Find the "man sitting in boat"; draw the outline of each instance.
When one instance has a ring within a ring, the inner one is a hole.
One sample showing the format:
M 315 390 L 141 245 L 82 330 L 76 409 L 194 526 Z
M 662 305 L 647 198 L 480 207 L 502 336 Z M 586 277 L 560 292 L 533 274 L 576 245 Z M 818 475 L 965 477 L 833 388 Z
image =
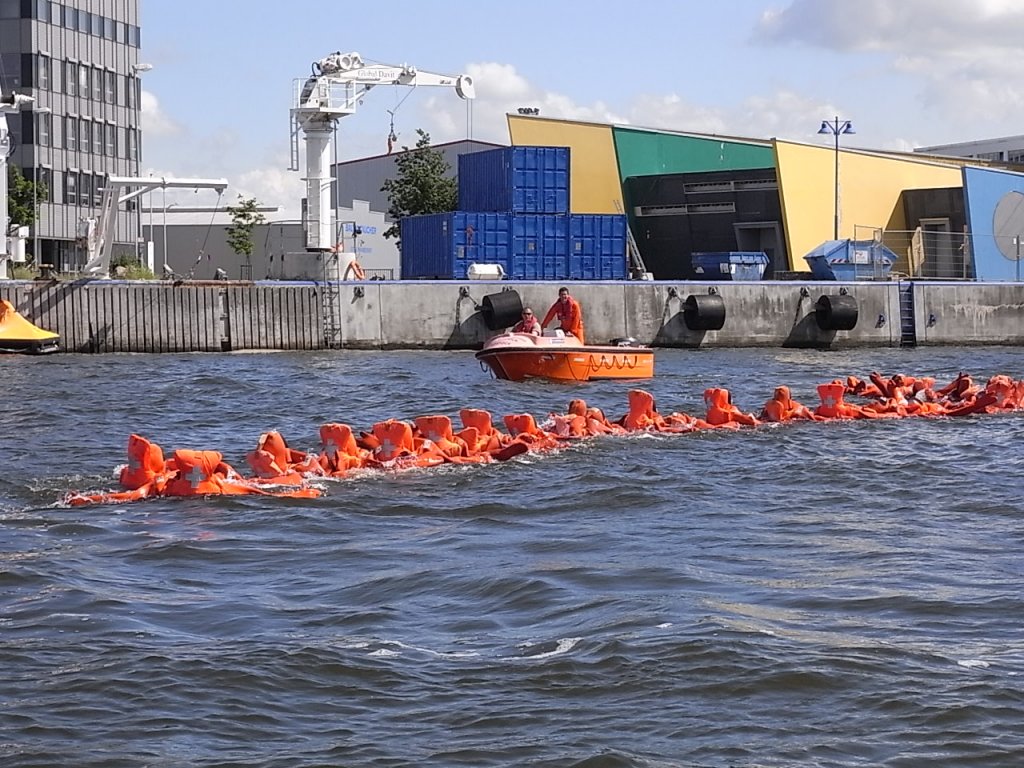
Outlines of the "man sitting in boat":
M 550 308 L 541 324 L 544 329 L 557 316 L 560 323 L 560 328 L 564 333 L 574 335 L 581 343 L 585 343 L 581 308 L 578 302 L 570 296 L 567 287 L 560 287 L 559 292 L 559 298 Z
M 523 308 L 521 320 L 512 327 L 511 332 L 516 333 L 524 333 L 538 336 L 542 335 L 543 331 L 542 327 L 530 307 Z

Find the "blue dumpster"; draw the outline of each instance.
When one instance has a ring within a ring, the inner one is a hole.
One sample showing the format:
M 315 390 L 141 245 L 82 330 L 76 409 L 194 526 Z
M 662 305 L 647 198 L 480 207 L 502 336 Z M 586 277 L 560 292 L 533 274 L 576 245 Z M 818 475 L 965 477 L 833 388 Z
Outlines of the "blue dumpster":
M 891 276 L 891 269 L 897 258 L 896 254 L 883 244 L 875 241 L 831 240 L 823 243 L 804 257 L 811 269 L 812 276 L 819 280 L 853 281 L 858 280 L 888 280 Z
M 748 281 L 757 281 L 761 280 L 769 260 L 765 252 L 693 252 L 691 258 L 691 264 L 698 279 Z

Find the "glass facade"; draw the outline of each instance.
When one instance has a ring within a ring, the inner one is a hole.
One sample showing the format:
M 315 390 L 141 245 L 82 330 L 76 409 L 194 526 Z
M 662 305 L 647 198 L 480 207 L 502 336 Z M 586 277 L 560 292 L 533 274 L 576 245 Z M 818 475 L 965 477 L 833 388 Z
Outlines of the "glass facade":
M 86 254 L 77 238 L 81 219 L 97 217 L 107 176 L 140 176 L 138 149 L 141 145 L 139 50 L 141 35 L 139 24 L 140 0 L 0 0 L 0 31 L 6 41 L 16 41 L 18 49 L 0 51 L 0 90 L 5 95 L 13 91 L 32 96 L 35 102 L 7 120 L 16 145 L 8 161 L 30 179 L 45 180 L 46 192 L 42 194 L 29 252 L 38 244 L 40 254 L 32 254 L 37 263 L 51 264 L 60 272 L 75 272 L 86 262 Z M 116 217 L 114 236 L 115 250 L 138 252 L 138 217 L 122 205 Z

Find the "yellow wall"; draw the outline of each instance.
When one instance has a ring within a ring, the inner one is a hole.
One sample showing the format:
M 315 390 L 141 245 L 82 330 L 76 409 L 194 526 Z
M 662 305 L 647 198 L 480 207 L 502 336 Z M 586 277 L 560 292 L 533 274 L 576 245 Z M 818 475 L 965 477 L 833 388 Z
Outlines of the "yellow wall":
M 959 163 L 946 164 L 840 149 L 839 175 L 840 187 L 840 238 L 868 237 L 868 227 L 896 230 L 907 230 L 900 198 L 903 189 L 963 187 Z M 825 241 L 834 238 L 835 148 L 774 141 L 781 201 L 792 270 L 805 272 L 810 268 L 803 256 Z
M 611 126 L 510 115 L 508 119 L 511 144 L 523 146 L 568 146 L 570 150 L 570 208 L 572 213 L 620 213 L 624 210 L 613 136 Z

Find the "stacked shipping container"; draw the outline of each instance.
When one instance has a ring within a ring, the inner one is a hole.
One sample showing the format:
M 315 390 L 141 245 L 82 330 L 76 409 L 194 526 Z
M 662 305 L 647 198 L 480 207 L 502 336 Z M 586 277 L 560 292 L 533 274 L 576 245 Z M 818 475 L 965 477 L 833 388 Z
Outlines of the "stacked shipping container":
M 626 278 L 626 229 L 625 216 L 569 213 L 569 148 L 517 146 L 459 156 L 459 212 L 410 217 L 401 220 L 401 275 L 403 279 L 466 279 L 471 264 L 499 264 L 509 278 L 524 280 L 565 280 L 572 279 L 617 280 Z

